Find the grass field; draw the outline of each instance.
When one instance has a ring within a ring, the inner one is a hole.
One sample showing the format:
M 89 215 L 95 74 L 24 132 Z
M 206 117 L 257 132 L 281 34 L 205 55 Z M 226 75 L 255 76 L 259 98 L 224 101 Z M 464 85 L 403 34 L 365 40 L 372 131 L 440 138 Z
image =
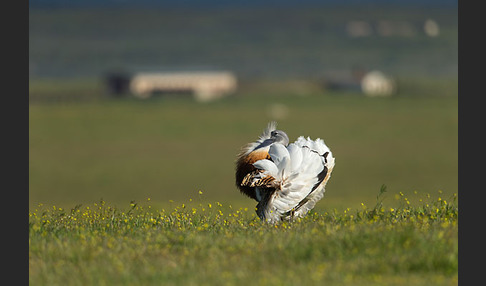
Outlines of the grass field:
M 243 285 L 250 284 L 265 285 L 457 285 L 457 244 L 458 141 L 457 81 L 410 92 L 406 90 L 392 98 L 367 98 L 358 94 L 325 92 L 297 84 L 269 85 L 268 90 L 247 88 L 232 97 L 202 104 L 187 98 L 159 97 L 144 101 L 131 98 L 111 99 L 104 97 L 103 92 L 85 83 L 79 83 L 76 100 L 69 100 L 70 86 L 66 85 L 55 100 L 33 100 L 29 107 L 29 279 L 31 285 Z M 241 195 L 234 185 L 234 159 L 241 146 L 256 139 L 268 122 L 275 119 L 293 142 L 300 135 L 323 138 L 336 158 L 336 165 L 323 199 L 306 219 L 273 227 L 261 224 L 254 212 L 255 202 Z M 31 84 L 30 98 L 56 93 L 50 84 Z M 378 195 L 384 184 L 388 191 Z M 83 93 L 100 93 L 92 98 Z
M 384 208 L 379 197 L 375 206 L 362 205 L 359 210 L 313 212 L 303 219 L 274 226 L 262 224 L 250 208 L 234 208 L 230 205 L 191 202 L 168 209 L 155 210 L 147 200 L 141 204 L 133 203 L 123 208 L 116 208 L 103 201 L 86 206 L 78 206 L 70 210 L 57 207 L 40 206 L 29 213 L 29 285 L 293 285 L 457 285 L 458 255 L 458 208 L 455 194 L 449 201 L 439 196 L 417 196 L 422 203 L 412 206 L 408 198 L 401 193 L 397 194 L 398 208 Z
M 249 207 L 254 204 L 240 195 L 234 185 L 234 160 L 241 146 L 256 139 L 270 120 L 279 119 L 279 128 L 285 130 L 293 142 L 300 135 L 323 138 L 336 157 L 336 167 L 327 188 L 326 199 L 321 203 L 334 202 L 350 207 L 372 201 L 377 190 L 384 184 L 393 192 L 433 192 L 440 190 L 449 195 L 457 192 L 458 130 L 457 97 L 425 96 L 400 96 L 389 98 L 368 98 L 355 94 L 332 94 L 320 92 L 300 92 L 289 88 L 290 92 L 274 94 L 251 91 L 206 104 L 200 104 L 189 98 L 155 98 L 143 101 L 128 98 L 116 100 L 106 99 L 29 105 L 29 198 L 32 206 L 38 203 L 51 203 L 67 208 L 79 203 L 91 203 L 100 199 L 116 203 L 152 198 L 153 202 L 186 201 L 201 189 L 209 200 L 227 201 L 235 204 L 239 201 Z M 274 112 L 283 109 L 283 115 Z

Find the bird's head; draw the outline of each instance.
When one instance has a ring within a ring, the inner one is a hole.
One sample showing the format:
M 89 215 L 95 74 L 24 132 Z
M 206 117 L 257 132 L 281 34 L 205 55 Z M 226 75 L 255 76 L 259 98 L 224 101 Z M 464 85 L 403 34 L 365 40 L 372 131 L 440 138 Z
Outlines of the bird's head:
M 286 146 L 289 144 L 289 139 L 287 135 L 284 131 L 278 130 L 272 130 L 269 137 L 256 146 L 251 149 L 251 151 L 254 151 L 263 148 L 269 148 L 269 146 L 273 144 L 278 143 L 282 144 Z
M 273 130 L 271 133 L 270 140 L 274 141 L 271 143 L 278 143 L 282 144 L 286 146 L 289 144 L 289 139 L 287 135 L 284 131 L 278 130 Z

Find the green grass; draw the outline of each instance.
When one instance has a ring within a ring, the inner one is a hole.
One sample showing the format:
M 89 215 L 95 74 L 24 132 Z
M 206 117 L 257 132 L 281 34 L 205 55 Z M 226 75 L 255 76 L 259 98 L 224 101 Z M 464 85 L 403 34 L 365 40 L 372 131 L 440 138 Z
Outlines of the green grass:
M 361 205 L 360 209 L 313 211 L 306 218 L 274 226 L 261 223 L 252 209 L 234 207 L 217 202 L 203 203 L 201 198 L 166 209 L 155 209 L 147 199 L 141 203 L 132 202 L 129 206 L 114 207 L 103 201 L 66 210 L 55 206 L 38 206 L 29 213 L 29 285 L 246 285 L 250 283 L 258 285 L 418 285 L 456 285 L 458 277 L 458 212 L 456 195 L 446 199 L 440 196 L 414 195 L 420 203 L 414 204 L 401 192 L 395 196 L 399 205 L 395 208 L 384 208 L 380 194 L 374 206 Z
M 241 146 L 256 139 L 269 121 L 275 119 L 272 108 L 282 106 L 287 109 L 287 115 L 277 120 L 280 128 L 286 131 L 292 142 L 300 135 L 323 138 L 336 157 L 336 167 L 327 188 L 325 199 L 320 203 L 324 207 L 353 207 L 362 202 L 373 202 L 375 190 L 385 183 L 391 191 L 408 193 L 416 190 L 422 192 L 441 190 L 448 195 L 457 192 L 458 132 L 457 97 L 444 97 L 434 93 L 421 94 L 404 94 L 389 98 L 368 98 L 355 94 L 330 93 L 306 90 L 300 91 L 296 87 L 276 92 L 247 89 L 234 96 L 199 105 L 190 98 L 155 98 L 145 101 L 130 98 L 115 100 L 103 99 L 80 101 L 60 101 L 56 103 L 32 103 L 29 107 L 29 193 L 30 207 L 39 203 L 49 203 L 67 207 L 80 203 L 90 203 L 99 199 L 122 204 L 132 200 L 142 200 L 149 197 L 158 203 L 186 201 L 202 189 L 207 198 L 253 208 L 253 202 L 240 194 L 234 185 L 234 160 Z
M 101 88 L 81 82 L 54 87 L 53 83 L 35 82 L 30 86 L 29 127 L 29 285 L 292 285 L 456 285 L 458 278 L 458 210 L 457 206 L 458 114 L 457 82 L 424 81 L 406 86 L 399 95 L 389 98 L 367 98 L 357 94 L 325 92 L 303 82 L 247 84 L 234 96 L 202 104 L 187 98 L 159 97 L 145 101 L 132 98 L 108 99 Z M 276 226 L 262 224 L 254 213 L 255 202 L 241 195 L 234 185 L 234 158 L 243 144 L 256 139 L 268 121 L 276 119 L 292 140 L 301 135 L 324 138 L 336 158 L 336 165 L 323 198 L 305 219 Z M 387 185 L 388 192 L 377 193 L 381 185 Z

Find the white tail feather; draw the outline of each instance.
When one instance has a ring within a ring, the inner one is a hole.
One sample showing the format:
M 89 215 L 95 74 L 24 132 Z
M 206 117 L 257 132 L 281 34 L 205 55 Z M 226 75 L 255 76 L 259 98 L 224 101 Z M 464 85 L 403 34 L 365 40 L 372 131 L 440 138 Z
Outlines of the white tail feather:
M 272 223 L 292 218 L 294 216 L 301 217 L 314 207 L 317 202 L 323 197 L 325 189 L 324 188 L 329 178 L 334 166 L 334 158 L 331 152 L 322 139 L 313 140 L 301 136 L 293 143 L 286 147 L 281 144 L 275 144 L 270 147 L 269 153 L 271 160 L 264 159 L 256 162 L 254 166 L 264 171 L 261 176 L 269 175 L 275 178 L 280 187 L 272 196 L 265 207 L 257 214 L 263 219 Z

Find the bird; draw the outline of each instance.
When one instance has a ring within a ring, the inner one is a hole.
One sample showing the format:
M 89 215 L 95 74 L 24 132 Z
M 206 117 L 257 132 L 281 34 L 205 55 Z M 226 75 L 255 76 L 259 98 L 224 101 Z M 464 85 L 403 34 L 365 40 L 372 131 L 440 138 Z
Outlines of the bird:
M 309 211 L 314 208 L 317 202 L 323 198 L 326 185 L 330 178 L 335 164 L 335 159 L 331 151 L 321 138 L 313 140 L 308 137 L 300 136 L 290 144 L 288 135 L 284 131 L 276 129 L 277 123 L 272 120 L 267 126 L 257 140 L 243 146 L 236 157 L 235 178 L 235 184 L 241 193 L 257 201 L 256 210 L 257 215 L 262 221 L 272 224 L 276 224 L 283 221 L 290 221 L 306 216 Z

